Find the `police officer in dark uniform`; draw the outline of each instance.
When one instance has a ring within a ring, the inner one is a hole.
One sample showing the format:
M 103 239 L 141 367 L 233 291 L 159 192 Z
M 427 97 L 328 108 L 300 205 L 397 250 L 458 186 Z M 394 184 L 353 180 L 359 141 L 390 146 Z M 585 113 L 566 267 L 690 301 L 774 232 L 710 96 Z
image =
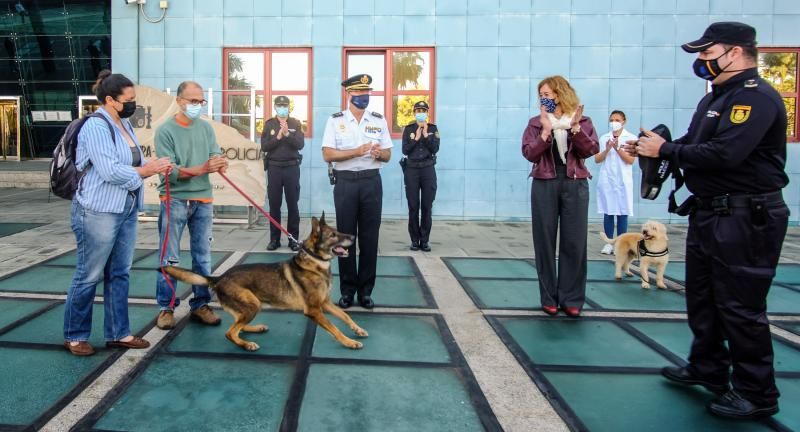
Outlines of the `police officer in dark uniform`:
M 683 170 L 687 187 L 694 195 L 677 209 L 679 214 L 689 214 L 689 226 L 686 244 L 686 295 L 689 324 L 694 336 L 687 367 L 665 367 L 661 373 L 672 381 L 689 385 L 700 385 L 720 395 L 707 405 L 712 414 L 741 419 L 769 416 L 777 413 L 779 393 L 775 383 L 772 342 L 766 308 L 766 299 L 776 269 L 788 223 L 789 211 L 783 200 L 781 189 L 789 183 L 785 171 L 787 114 L 779 93 L 758 75 L 755 29 L 745 24 L 734 22 L 721 22 L 710 25 L 700 39 L 683 45 L 685 51 L 699 54 L 693 66 L 695 74 L 713 83 L 712 90 L 699 103 L 686 135 L 670 143 L 649 131 L 629 147 L 641 156 L 668 158 Z
M 286 96 L 277 96 L 274 100 L 274 106 L 276 115 L 265 122 L 261 140 L 261 148 L 265 155 L 265 168 L 267 172 L 267 188 L 270 216 L 280 223 L 281 215 L 282 196 L 285 194 L 288 212 L 288 219 L 287 230 L 295 239 L 299 238 L 299 214 L 298 205 L 300 189 L 300 165 L 302 158 L 300 151 L 304 146 L 304 136 L 301 123 L 298 119 L 289 116 L 290 99 Z M 280 247 L 281 230 L 270 223 L 270 240 L 266 250 L 274 250 Z M 300 245 L 297 241 L 289 240 L 289 246 L 292 251 L 300 250 Z
M 429 105 L 424 101 L 419 101 L 414 105 L 415 121 L 405 127 L 402 137 L 402 153 L 408 157 L 402 159 L 400 163 L 403 171 L 409 214 L 408 228 L 411 240 L 410 250 L 415 251 L 421 249 L 427 252 L 431 251 L 429 240 L 432 223 L 432 205 L 436 195 L 437 181 L 435 168 L 436 154 L 439 149 L 440 138 L 436 125 L 428 122 Z
M 339 265 L 341 297 L 338 303 L 342 308 L 349 308 L 353 303 L 354 294 L 358 295 L 359 305 L 370 310 L 374 305 L 371 295 L 375 284 L 378 246 L 378 239 L 382 207 L 382 183 L 379 169 L 390 159 L 392 143 L 386 120 L 381 114 L 367 110 L 372 79 L 369 75 L 359 74 L 341 82 L 349 98 L 349 108 L 334 114 L 327 121 L 322 145 L 323 157 L 326 162 L 333 164 L 332 179 L 335 179 L 334 196 L 337 229 L 341 232 L 357 235 L 359 255 L 356 267 L 355 244 L 349 248 L 349 256 L 339 258 Z

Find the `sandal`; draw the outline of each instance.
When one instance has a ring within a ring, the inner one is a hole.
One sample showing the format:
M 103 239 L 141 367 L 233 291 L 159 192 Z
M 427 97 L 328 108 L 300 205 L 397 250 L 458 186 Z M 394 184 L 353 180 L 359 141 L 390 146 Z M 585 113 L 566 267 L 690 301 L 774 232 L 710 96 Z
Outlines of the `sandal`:
M 134 336 L 132 340 L 126 341 L 110 341 L 106 342 L 106 347 L 111 348 L 122 348 L 141 349 L 148 348 L 151 344 L 147 341 L 138 336 Z

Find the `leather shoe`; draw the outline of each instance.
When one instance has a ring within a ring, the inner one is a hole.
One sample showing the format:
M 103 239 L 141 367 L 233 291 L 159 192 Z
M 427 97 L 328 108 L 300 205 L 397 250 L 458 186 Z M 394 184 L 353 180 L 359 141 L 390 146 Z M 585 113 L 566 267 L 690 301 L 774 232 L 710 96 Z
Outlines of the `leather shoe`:
M 427 243 L 421 243 L 420 248 L 422 251 L 426 252 L 430 252 L 431 250 L 429 243 L 425 242 Z
M 771 416 L 779 412 L 779 408 L 777 402 L 766 404 L 757 404 L 746 399 L 739 394 L 735 390 L 731 390 L 708 403 L 707 408 L 712 414 L 723 417 L 739 419 L 754 419 Z
M 114 348 L 116 347 L 121 348 L 142 349 L 147 348 L 151 345 L 148 341 L 137 336 L 134 336 L 131 340 L 127 341 L 110 341 L 106 342 L 106 347 L 110 348 Z
M 342 309 L 346 309 L 350 308 L 353 304 L 353 297 L 349 296 L 343 296 L 339 298 L 338 304 Z
M 76 356 L 90 356 L 96 353 L 94 349 L 87 341 L 78 341 L 77 345 L 71 345 L 71 341 L 64 341 L 64 347 L 72 354 Z
M 408 248 L 412 251 L 417 251 L 421 248 L 419 248 L 419 244 L 415 242 L 412 242 L 410 248 Z
M 557 315 L 558 311 L 558 308 L 554 306 L 542 306 L 542 310 L 547 314 L 551 316 L 553 316 Z
M 576 307 L 562 307 L 563 310 L 567 316 L 572 317 L 579 317 L 581 312 L 580 308 Z
M 690 370 L 685 367 L 665 367 L 661 369 L 661 375 L 671 381 L 686 385 L 699 385 L 716 394 L 721 394 L 726 393 L 729 389 L 728 383 L 715 383 L 701 378 L 690 372 Z
M 366 309 L 373 309 L 374 307 L 374 303 L 370 296 L 359 297 L 359 305 Z
M 270 241 L 267 246 L 266 248 L 268 251 L 272 251 L 278 249 L 280 246 L 280 242 L 278 241 Z
M 299 243 L 295 241 L 290 241 L 288 245 L 291 250 L 295 252 L 296 252 L 301 249 L 301 247 Z

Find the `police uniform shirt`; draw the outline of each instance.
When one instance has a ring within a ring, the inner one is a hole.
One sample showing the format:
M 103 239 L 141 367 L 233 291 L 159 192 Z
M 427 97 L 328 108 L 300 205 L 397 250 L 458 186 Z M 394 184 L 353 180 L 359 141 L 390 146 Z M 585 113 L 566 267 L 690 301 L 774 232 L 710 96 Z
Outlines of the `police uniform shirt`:
M 407 156 L 410 161 L 419 161 L 432 160 L 433 156 L 438 152 L 440 144 L 440 139 L 437 127 L 432 123 L 428 123 L 428 137 L 421 136 L 419 141 L 415 140 L 417 129 L 421 127 L 415 121 L 406 126 L 403 132 L 402 149 L 403 153 Z
M 717 86 L 699 102 L 686 135 L 672 142 L 664 143 L 658 155 L 663 158 L 675 157 L 679 167 L 683 169 L 687 188 L 696 195 L 704 198 L 728 194 L 750 194 L 767 193 L 781 189 L 789 182 L 785 171 L 787 118 L 783 102 L 778 92 L 768 83 L 758 76 L 757 69 L 753 68 L 732 77 L 723 84 Z
M 335 114 L 328 119 L 323 139 L 322 147 L 333 148 L 337 150 L 351 150 L 367 143 L 373 143 L 380 144 L 381 150 L 393 147 L 387 123 L 382 115 L 369 111 L 365 111 L 360 123 L 356 119 L 349 109 Z M 343 161 L 333 162 L 335 169 L 345 171 L 358 171 L 381 168 L 384 163 L 373 159 L 370 152 L 362 156 Z

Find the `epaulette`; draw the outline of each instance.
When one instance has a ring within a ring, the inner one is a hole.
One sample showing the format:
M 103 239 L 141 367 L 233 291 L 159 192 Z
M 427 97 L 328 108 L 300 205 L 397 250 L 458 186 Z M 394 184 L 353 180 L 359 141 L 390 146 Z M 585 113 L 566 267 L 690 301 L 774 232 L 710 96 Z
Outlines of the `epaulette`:
M 377 118 L 383 118 L 382 114 L 372 111 L 374 112 L 371 112 L 372 115 Z
M 337 112 L 333 114 L 332 113 L 331 117 L 334 118 L 342 117 L 344 115 L 343 112 Z
M 744 88 L 754 88 L 758 87 L 759 84 L 757 79 L 749 79 L 745 81 L 744 82 Z

